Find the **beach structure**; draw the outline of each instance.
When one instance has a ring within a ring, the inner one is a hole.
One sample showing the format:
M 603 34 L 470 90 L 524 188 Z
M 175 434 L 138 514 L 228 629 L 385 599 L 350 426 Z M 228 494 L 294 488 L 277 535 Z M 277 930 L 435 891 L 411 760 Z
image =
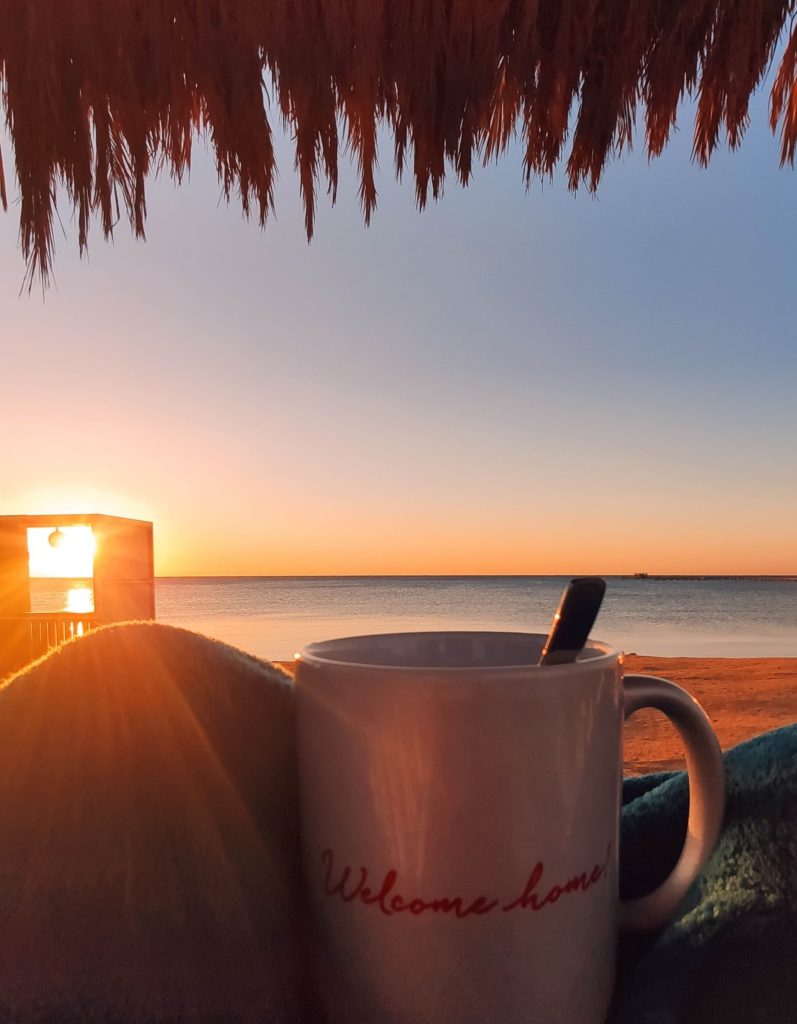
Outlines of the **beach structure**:
M 194 138 L 204 136 L 215 160 L 223 193 L 264 224 L 273 208 L 276 161 L 272 122 L 283 119 L 295 145 L 295 163 L 309 237 L 318 194 L 336 195 L 340 155 L 351 151 L 360 177 L 360 198 L 366 223 L 376 207 L 377 140 L 391 140 L 396 172 L 413 178 L 419 208 L 441 194 L 447 173 L 466 185 L 475 166 L 504 152 L 514 139 L 521 154 L 519 177 L 545 179 L 562 165 L 571 187 L 596 189 L 607 161 L 636 142 L 652 157 L 660 155 L 675 128 L 685 96 L 694 97 L 694 157 L 703 165 L 723 142 L 736 149 L 748 125 L 750 97 L 772 67 L 770 129 L 780 135 L 780 162 L 793 164 L 797 145 L 797 27 L 794 0 L 671 0 L 665 4 L 618 0 L 503 0 L 379 0 L 347 5 L 335 0 L 143 0 L 114 4 L 111 18 L 106 0 L 0 0 L 0 99 L 12 153 L 5 182 L 0 156 L 0 203 L 7 207 L 15 177 L 19 192 L 20 242 L 32 279 L 46 279 L 54 255 L 56 200 L 72 204 L 81 252 L 86 246 L 92 219 L 109 238 L 118 222 L 128 220 L 136 235 L 145 235 L 146 178 L 164 166 L 178 182 L 188 175 Z
M 148 522 L 97 514 L 0 516 L 0 677 L 12 672 L 67 640 L 84 634 L 97 625 L 129 620 L 151 620 L 155 618 L 153 546 L 153 524 Z M 74 607 L 38 611 L 33 608 L 31 581 L 37 574 L 34 559 L 34 540 L 44 540 L 54 554 L 41 564 L 56 567 L 48 574 L 59 577 L 81 576 L 83 587 L 79 594 L 88 598 Z M 59 556 L 63 560 L 64 572 L 58 568 Z

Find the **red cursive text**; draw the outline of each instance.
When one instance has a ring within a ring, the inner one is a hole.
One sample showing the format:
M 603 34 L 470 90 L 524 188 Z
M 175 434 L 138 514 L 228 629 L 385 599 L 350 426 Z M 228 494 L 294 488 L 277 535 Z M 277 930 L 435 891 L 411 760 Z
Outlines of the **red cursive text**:
M 403 913 L 419 916 L 425 913 L 442 913 L 461 918 L 518 910 L 540 911 L 546 906 L 554 904 L 563 896 L 587 891 L 607 876 L 611 850 L 610 844 L 604 862 L 559 884 L 549 885 L 543 881 L 545 870 L 542 862 L 537 862 L 530 874 L 523 890 L 517 898 L 508 902 L 482 895 L 469 899 L 460 896 L 429 898 L 416 896 L 408 897 L 399 892 L 398 874 L 395 869 L 387 870 L 378 888 L 370 884 L 368 868 L 360 867 L 356 872 L 347 864 L 336 874 L 333 850 L 323 850 L 321 857 L 324 868 L 324 893 L 331 898 L 338 898 L 346 903 L 357 902 L 374 907 L 387 916 Z

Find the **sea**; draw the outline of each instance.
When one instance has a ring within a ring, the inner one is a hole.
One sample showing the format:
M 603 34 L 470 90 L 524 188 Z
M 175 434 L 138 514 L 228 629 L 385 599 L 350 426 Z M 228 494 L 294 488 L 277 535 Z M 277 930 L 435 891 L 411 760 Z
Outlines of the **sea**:
M 561 576 L 357 577 L 203 577 L 155 579 L 157 620 L 203 633 L 255 655 L 274 660 L 289 660 L 310 641 L 368 633 L 439 629 L 474 629 L 546 632 L 569 577 Z M 751 657 L 797 657 L 797 577 L 693 578 L 645 578 L 607 577 L 607 593 L 592 636 L 632 653 L 660 656 Z M 91 611 L 90 581 L 49 581 L 33 581 L 33 611 Z
M 435 629 L 505 629 L 546 633 L 569 577 L 488 576 L 442 577 L 358 577 L 159 578 L 156 582 L 156 613 L 160 621 L 202 632 L 254 654 L 271 659 L 288 659 L 314 640 L 367 633 Z M 797 656 L 797 578 L 631 579 L 608 576 L 605 599 L 593 635 L 629 652 L 661 656 L 776 657 Z

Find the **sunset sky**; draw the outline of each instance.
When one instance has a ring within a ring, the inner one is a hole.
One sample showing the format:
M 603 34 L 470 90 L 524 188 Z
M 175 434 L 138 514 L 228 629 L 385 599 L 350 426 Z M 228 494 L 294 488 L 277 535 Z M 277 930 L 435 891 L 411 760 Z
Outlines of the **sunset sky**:
M 78 260 L 75 229 L 62 203 L 65 236 L 57 235 L 56 284 L 48 293 L 19 294 L 24 268 L 17 244 L 18 208 L 0 215 L 0 428 L 0 514 L 92 511 L 154 520 L 157 571 L 161 575 L 397 573 L 797 573 L 797 293 L 793 250 L 797 236 L 797 175 L 778 169 L 777 141 L 768 133 L 765 91 L 754 104 L 751 130 L 738 154 L 719 153 L 707 172 L 692 164 L 689 116 L 662 159 L 650 164 L 640 151 L 610 165 L 597 198 L 569 195 L 562 178 L 524 193 L 519 152 L 480 172 L 466 191 L 450 183 L 443 201 L 419 215 L 412 186 L 393 181 L 389 143 L 383 146 L 379 209 L 369 230 L 361 225 L 354 174 L 344 173 L 334 210 L 322 197 L 314 241 L 307 245 L 289 141 L 280 138 L 277 218 L 262 232 L 220 201 L 213 165 L 198 152 L 190 183 L 177 190 L 168 179 L 149 185 L 148 242 L 135 243 L 121 225 L 113 247 L 93 232 L 89 260 Z M 8 137 L 0 136 L 6 172 L 14 166 Z

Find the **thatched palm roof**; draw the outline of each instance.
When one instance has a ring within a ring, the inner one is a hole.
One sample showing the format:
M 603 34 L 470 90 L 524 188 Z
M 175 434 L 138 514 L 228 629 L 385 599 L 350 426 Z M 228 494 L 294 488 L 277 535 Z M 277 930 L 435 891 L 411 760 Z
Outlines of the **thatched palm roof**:
M 46 275 L 52 262 L 55 189 L 62 184 L 76 213 L 81 249 L 94 216 L 108 237 L 121 216 L 144 233 L 146 176 L 162 166 L 178 178 L 187 170 L 197 132 L 210 139 L 224 193 L 265 223 L 272 206 L 275 169 L 271 123 L 282 116 L 293 135 L 308 236 L 312 235 L 317 190 L 323 184 L 334 199 L 341 146 L 351 146 L 360 174 L 360 196 L 366 223 L 376 204 L 375 172 L 377 128 L 384 123 L 392 134 L 396 172 L 412 169 L 419 206 L 440 193 L 447 167 L 465 184 L 475 162 L 502 153 L 515 132 L 523 140 L 525 179 L 548 175 L 563 160 L 571 187 L 596 188 L 608 158 L 631 143 L 638 107 L 643 108 L 646 151 L 653 157 L 663 151 L 685 92 L 697 95 L 694 156 L 705 164 L 724 134 L 734 148 L 747 126 L 749 98 L 767 70 L 796 0 L 0 0 L 0 82 L 20 194 L 21 244 L 32 274 Z M 782 134 L 782 161 L 793 163 L 797 141 L 797 29 L 783 51 L 771 96 L 771 127 Z M 2 203 L 8 200 L 0 165 Z

